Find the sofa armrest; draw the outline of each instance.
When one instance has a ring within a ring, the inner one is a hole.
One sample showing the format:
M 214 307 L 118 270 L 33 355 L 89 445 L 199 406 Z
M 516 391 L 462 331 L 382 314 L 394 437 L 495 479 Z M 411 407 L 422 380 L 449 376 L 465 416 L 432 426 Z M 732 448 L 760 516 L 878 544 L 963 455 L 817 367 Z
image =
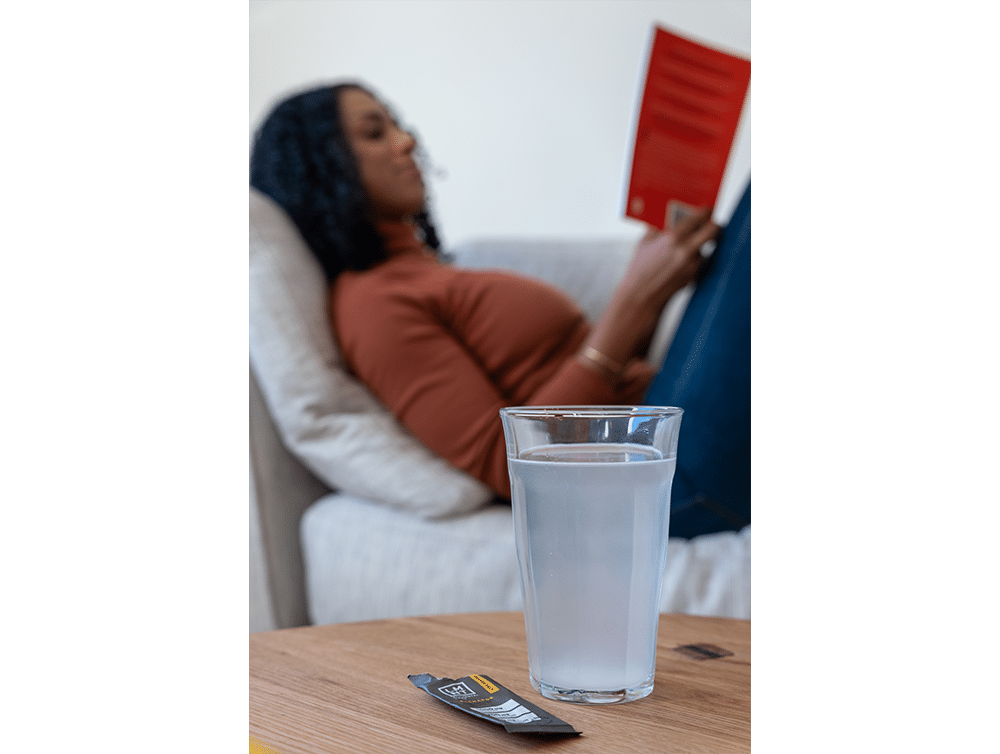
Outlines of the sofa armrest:
M 328 493 L 329 489 L 288 452 L 282 443 L 251 369 L 250 378 L 250 575 L 250 632 L 308 625 L 304 569 L 299 534 L 299 522 L 305 510 L 314 502 Z

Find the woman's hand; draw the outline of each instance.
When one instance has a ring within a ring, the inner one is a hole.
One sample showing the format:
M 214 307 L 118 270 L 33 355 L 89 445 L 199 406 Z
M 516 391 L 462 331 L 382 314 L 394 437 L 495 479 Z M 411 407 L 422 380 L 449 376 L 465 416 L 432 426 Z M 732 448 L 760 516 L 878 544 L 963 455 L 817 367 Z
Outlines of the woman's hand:
M 673 295 L 693 280 L 701 264 L 700 248 L 718 234 L 719 227 L 710 221 L 710 209 L 704 209 L 680 222 L 674 233 L 664 232 L 652 227 L 637 244 L 632 258 L 619 286 L 619 292 L 647 303 L 659 313 Z
M 650 229 L 638 243 L 624 275 L 607 307 L 595 324 L 581 354 L 585 362 L 594 362 L 594 350 L 612 364 L 624 365 L 634 357 L 643 355 L 648 347 L 663 309 L 672 296 L 695 278 L 701 262 L 701 247 L 719 233 L 719 227 L 710 221 L 710 209 L 704 209 L 681 222 L 673 233 Z M 614 368 L 605 368 L 610 374 Z

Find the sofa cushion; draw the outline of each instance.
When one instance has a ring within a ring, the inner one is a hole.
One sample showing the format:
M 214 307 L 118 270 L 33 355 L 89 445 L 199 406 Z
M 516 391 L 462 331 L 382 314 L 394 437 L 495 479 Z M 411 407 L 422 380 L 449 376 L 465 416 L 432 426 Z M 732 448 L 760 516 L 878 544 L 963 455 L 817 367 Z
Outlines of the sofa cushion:
M 349 495 L 331 493 L 312 505 L 304 514 L 300 526 L 310 621 L 320 624 L 455 612 L 523 610 L 511 507 L 495 503 L 467 515 L 431 523 Z M 750 619 L 751 530 L 749 525 L 743 531 L 708 534 L 689 540 L 669 539 L 659 611 Z
M 326 283 L 321 269 L 286 213 L 270 199 L 251 188 L 249 253 L 250 293 L 250 361 L 266 402 L 286 447 L 331 488 L 433 518 L 476 509 L 493 499 L 488 487 L 439 458 L 408 433 L 362 384 L 347 374 L 327 320 Z

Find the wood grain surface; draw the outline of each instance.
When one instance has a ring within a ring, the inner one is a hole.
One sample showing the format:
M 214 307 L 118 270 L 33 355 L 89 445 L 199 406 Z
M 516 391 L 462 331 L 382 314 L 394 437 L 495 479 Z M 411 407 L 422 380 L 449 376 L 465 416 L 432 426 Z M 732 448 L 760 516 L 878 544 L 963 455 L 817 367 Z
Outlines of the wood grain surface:
M 660 619 L 654 692 L 643 700 L 618 705 L 588 706 L 551 701 L 540 696 L 529 682 L 523 614 L 511 612 L 432 616 L 288 629 L 250 635 L 250 738 L 280 754 L 317 754 L 321 752 L 453 752 L 458 754 L 545 750 L 578 754 L 589 752 L 643 754 L 647 752 L 750 752 L 750 621 L 665 614 Z M 581 736 L 557 738 L 506 733 L 503 727 L 457 711 L 412 685 L 406 676 L 425 672 L 438 677 L 458 678 L 475 673 L 486 675 L 583 732 Z M 689 659 L 674 648 L 689 644 L 710 644 L 734 653 L 728 656 L 702 660 Z

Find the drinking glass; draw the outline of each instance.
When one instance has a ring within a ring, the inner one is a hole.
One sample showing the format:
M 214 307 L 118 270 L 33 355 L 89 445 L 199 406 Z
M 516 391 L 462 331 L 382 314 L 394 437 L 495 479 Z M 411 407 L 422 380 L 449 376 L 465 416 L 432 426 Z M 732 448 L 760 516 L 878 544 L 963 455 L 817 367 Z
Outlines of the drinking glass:
M 595 704 L 624 702 L 643 698 L 653 691 L 660 594 L 667 550 L 670 498 L 682 409 L 671 407 L 612 406 L 608 407 L 548 406 L 507 408 L 500 411 L 505 434 L 517 552 L 524 605 L 530 680 L 541 696 L 554 700 Z

